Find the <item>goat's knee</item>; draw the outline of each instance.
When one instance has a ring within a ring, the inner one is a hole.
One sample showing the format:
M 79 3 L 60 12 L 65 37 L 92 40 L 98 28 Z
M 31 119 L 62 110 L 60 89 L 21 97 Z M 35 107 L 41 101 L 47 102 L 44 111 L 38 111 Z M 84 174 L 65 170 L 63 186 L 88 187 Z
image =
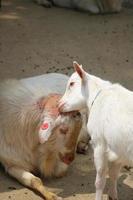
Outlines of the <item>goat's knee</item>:
M 102 189 L 103 190 L 105 186 L 106 178 L 106 171 L 102 170 L 103 171 L 97 171 L 96 179 L 95 184 L 95 186 L 97 190 Z

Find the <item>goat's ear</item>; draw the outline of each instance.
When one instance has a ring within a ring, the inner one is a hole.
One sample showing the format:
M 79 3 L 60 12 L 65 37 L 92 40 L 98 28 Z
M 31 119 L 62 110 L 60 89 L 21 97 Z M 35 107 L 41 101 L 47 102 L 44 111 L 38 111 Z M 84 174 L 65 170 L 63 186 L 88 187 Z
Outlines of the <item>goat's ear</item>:
M 80 66 L 75 60 L 73 63 L 73 66 L 75 70 L 78 74 L 82 80 L 85 80 L 86 73 L 83 68 L 81 64 Z

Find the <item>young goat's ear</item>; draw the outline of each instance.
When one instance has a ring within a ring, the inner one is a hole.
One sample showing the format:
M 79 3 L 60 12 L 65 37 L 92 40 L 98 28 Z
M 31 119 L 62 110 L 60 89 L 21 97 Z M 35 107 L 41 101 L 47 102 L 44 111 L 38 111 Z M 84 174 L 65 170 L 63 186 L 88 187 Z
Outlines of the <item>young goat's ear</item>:
M 84 79 L 85 81 L 86 73 L 83 69 L 81 64 L 80 66 L 75 60 L 73 63 L 73 66 L 75 70 L 83 81 Z

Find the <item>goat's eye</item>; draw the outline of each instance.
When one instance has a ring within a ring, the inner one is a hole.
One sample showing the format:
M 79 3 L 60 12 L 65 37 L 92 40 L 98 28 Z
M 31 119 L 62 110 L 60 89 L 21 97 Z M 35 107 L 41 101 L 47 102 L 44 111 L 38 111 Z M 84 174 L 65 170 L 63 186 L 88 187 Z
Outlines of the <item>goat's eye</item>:
M 75 83 L 74 82 L 70 82 L 70 87 L 72 87 Z
M 64 135 L 66 135 L 68 131 L 68 128 L 66 127 L 61 127 L 60 129 L 60 133 Z

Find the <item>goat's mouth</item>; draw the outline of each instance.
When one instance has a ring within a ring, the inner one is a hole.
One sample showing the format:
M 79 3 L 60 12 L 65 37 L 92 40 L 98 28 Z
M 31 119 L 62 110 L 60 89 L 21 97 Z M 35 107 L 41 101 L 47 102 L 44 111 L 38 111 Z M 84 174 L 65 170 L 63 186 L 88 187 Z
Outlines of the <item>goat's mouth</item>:
M 61 115 L 70 116 L 68 115 L 73 116 L 79 115 L 80 117 L 80 112 L 77 110 L 72 111 L 64 112 L 66 111 L 60 111 L 60 112 Z
M 59 157 L 62 162 L 68 165 L 70 165 L 74 159 L 75 158 L 74 154 L 71 153 L 63 155 L 63 154 L 59 152 Z
M 60 102 L 62 103 L 59 103 L 58 107 L 59 113 L 70 113 L 77 112 L 77 109 L 73 109 L 72 106 L 68 106 L 70 105 L 65 102 Z

